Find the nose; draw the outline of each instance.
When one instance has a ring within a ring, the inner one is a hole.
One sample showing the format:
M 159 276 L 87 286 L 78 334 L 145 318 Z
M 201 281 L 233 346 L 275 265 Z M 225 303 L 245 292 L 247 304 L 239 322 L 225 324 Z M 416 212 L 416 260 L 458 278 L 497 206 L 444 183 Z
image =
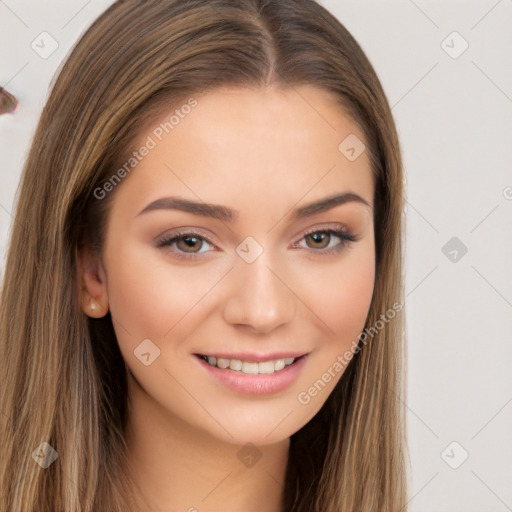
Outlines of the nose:
M 259 333 L 268 333 L 282 325 L 290 322 L 294 317 L 296 308 L 295 297 L 284 276 L 274 269 L 264 251 L 254 262 L 248 263 L 239 259 L 229 277 L 230 281 L 227 299 L 224 308 L 224 320 L 233 325 L 244 325 Z

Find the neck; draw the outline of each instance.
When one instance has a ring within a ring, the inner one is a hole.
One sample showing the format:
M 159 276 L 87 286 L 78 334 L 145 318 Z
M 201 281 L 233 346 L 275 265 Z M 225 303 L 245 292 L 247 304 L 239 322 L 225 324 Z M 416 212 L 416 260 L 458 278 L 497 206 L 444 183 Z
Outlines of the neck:
M 140 490 L 141 511 L 200 512 L 282 512 L 282 499 L 289 445 L 289 438 L 276 444 L 255 447 L 251 445 L 242 446 L 227 443 L 213 437 L 207 432 L 185 422 L 160 406 L 131 377 L 127 439 L 130 456 L 130 472 Z

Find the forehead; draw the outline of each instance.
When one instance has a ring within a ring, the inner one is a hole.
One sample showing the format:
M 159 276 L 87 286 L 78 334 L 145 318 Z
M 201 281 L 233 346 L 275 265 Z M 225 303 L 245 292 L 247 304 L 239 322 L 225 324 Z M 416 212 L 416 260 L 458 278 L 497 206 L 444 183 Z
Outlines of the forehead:
M 167 193 L 211 202 L 222 202 L 242 211 L 250 199 L 252 207 L 261 208 L 276 200 L 295 205 L 305 194 L 309 200 L 340 191 L 351 191 L 372 199 L 373 181 L 368 154 L 364 150 L 356 159 L 347 157 L 345 140 L 359 152 L 366 144 L 364 133 L 330 92 L 312 86 L 300 86 L 292 88 L 263 88 L 253 89 L 230 87 L 215 89 L 203 95 L 193 96 L 165 110 L 142 129 L 135 145 L 135 151 L 147 148 L 142 157 L 139 153 L 121 189 L 125 189 L 122 195 L 127 205 L 138 207 Z

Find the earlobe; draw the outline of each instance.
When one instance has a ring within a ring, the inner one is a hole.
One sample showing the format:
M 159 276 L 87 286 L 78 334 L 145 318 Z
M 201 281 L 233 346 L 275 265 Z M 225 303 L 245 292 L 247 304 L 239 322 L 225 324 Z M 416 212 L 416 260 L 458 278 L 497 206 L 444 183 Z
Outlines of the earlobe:
M 87 315 L 93 318 L 101 318 L 107 314 L 108 310 L 108 296 L 106 282 L 106 276 L 99 255 L 89 247 L 83 247 L 76 251 L 78 276 L 79 301 L 82 311 Z

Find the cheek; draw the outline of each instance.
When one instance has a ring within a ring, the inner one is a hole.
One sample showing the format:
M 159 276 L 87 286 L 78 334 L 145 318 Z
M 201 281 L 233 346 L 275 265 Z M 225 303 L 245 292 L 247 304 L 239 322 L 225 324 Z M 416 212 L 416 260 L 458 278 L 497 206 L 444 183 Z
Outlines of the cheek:
M 367 316 L 373 294 L 374 280 L 374 270 L 373 265 L 366 266 L 362 265 L 358 265 L 357 271 L 341 272 L 337 282 L 333 278 L 333 281 L 329 287 L 329 298 L 325 301 L 324 308 L 328 322 L 338 339 L 345 340 L 349 333 L 352 338 L 362 330 Z
M 310 359 L 310 372 L 304 377 L 296 400 L 307 410 L 309 419 L 318 412 L 342 376 L 351 360 L 367 317 L 373 295 L 375 275 L 375 261 L 371 243 L 366 251 L 355 251 L 343 261 L 338 262 L 329 269 L 318 270 L 304 281 L 305 290 L 310 290 L 307 296 L 314 312 L 322 321 L 316 324 L 325 333 L 320 339 L 316 352 Z M 325 284 L 319 288 L 319 283 Z
M 331 265 L 319 265 L 313 270 L 304 273 L 301 296 L 307 297 L 307 303 L 313 311 L 322 321 L 323 328 L 326 333 L 326 340 L 335 340 L 339 343 L 345 344 L 357 338 L 363 328 L 369 309 L 372 300 L 375 276 L 375 262 L 372 243 L 367 248 L 361 247 L 345 255 L 337 262 Z
M 110 265 L 111 270 L 108 276 L 108 292 L 110 309 L 113 319 L 118 321 L 123 327 L 121 335 L 124 339 L 128 331 L 133 338 L 160 338 L 180 322 L 180 326 L 187 322 L 180 321 L 200 300 L 215 283 L 215 277 L 210 274 L 206 276 L 204 271 L 198 267 L 185 268 L 165 262 L 165 258 L 155 258 L 155 254 L 143 248 L 125 247 L 111 254 L 111 261 L 117 261 L 116 265 Z

